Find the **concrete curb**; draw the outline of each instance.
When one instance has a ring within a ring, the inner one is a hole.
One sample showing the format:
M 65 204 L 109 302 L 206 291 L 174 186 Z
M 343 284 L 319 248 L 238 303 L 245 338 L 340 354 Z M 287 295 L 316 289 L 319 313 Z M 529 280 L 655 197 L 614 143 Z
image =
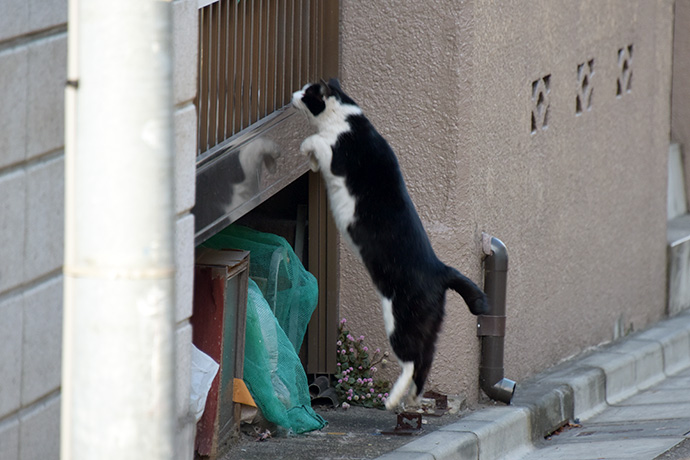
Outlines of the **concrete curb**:
M 490 460 L 519 456 L 531 450 L 534 443 L 571 420 L 588 418 L 604 410 L 607 406 L 621 401 L 690 366 L 690 311 L 660 322 L 645 330 L 616 343 L 604 346 L 586 355 L 561 364 L 518 384 L 511 406 L 486 408 L 473 413 L 458 422 L 440 428 L 378 458 L 377 460 L 434 460 L 457 459 Z

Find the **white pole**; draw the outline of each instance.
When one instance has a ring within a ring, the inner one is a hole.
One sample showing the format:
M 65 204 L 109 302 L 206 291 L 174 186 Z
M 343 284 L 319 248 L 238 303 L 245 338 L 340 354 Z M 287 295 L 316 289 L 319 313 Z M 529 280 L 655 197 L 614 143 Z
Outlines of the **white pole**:
M 174 428 L 174 302 L 172 96 L 170 2 L 151 0 L 70 0 L 68 79 L 66 94 L 66 219 L 61 454 L 61 459 L 172 459 Z

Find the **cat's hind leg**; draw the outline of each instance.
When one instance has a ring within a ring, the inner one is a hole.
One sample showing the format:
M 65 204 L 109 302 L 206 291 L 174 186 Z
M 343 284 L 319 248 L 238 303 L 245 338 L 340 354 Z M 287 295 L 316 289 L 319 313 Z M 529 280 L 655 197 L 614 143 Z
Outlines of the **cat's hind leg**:
M 382 305 L 382 310 L 385 328 L 387 335 L 395 353 L 398 357 L 399 362 L 402 369 L 401 373 L 386 399 L 385 406 L 389 411 L 397 407 L 407 395 L 412 384 L 413 386 L 413 377 L 415 374 L 415 365 L 414 361 L 403 361 L 398 353 L 400 349 L 396 350 L 393 336 L 396 330 L 395 321 L 393 311 L 393 300 L 381 295 Z
M 397 407 L 408 393 L 413 382 L 414 368 L 414 362 L 401 362 L 402 372 L 393 387 L 389 393 L 389 397 L 387 398 L 385 403 L 386 409 L 391 410 Z
M 413 377 L 413 387 L 410 396 L 410 400 L 415 403 L 418 403 L 421 398 L 421 395 L 433 362 L 434 346 L 433 344 L 426 344 L 424 347 L 424 351 L 415 362 Z

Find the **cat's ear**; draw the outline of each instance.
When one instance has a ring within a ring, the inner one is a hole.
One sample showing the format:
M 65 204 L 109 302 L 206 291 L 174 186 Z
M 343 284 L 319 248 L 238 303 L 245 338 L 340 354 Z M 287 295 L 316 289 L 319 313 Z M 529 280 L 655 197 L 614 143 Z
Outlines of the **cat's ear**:
M 322 79 L 320 80 L 321 90 L 321 94 L 326 98 L 330 97 L 332 95 L 332 91 L 328 83 L 324 82 L 326 81 Z
M 329 86 L 334 88 L 340 91 L 342 91 L 339 80 L 336 78 L 331 78 L 328 83 Z

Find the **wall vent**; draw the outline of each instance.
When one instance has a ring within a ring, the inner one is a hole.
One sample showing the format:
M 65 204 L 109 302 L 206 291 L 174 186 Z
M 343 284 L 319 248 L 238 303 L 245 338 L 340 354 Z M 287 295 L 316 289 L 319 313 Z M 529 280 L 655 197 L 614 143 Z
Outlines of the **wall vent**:
M 618 49 L 618 61 L 619 75 L 617 79 L 617 88 L 616 95 L 620 98 L 623 94 L 631 92 L 633 71 L 632 69 L 633 49 L 633 45 L 631 44 L 622 48 Z
M 551 75 L 550 74 L 532 82 L 532 102 L 531 125 L 531 133 L 534 134 L 541 130 L 546 130 L 548 127 L 549 120 Z
M 581 114 L 585 111 L 591 111 L 593 91 L 592 80 L 594 73 L 594 60 L 592 59 L 577 66 L 578 93 L 576 96 L 576 114 Z

